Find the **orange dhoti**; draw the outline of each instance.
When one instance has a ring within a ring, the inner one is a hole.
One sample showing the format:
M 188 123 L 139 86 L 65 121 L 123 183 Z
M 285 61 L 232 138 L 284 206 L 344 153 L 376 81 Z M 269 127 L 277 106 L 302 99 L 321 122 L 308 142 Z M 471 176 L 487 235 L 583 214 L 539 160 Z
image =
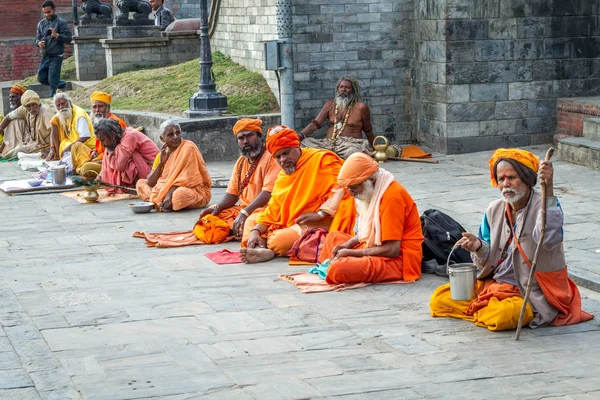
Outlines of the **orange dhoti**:
M 209 201 L 211 196 L 210 192 L 210 188 L 200 186 L 195 188 L 179 187 L 172 193 L 172 209 L 175 211 L 187 208 L 196 209 L 204 207 Z M 160 190 L 159 183 L 153 188 L 149 186 L 146 179 L 140 179 L 136 184 L 136 190 L 141 200 L 146 201 L 151 201 L 153 190 L 156 192 Z
M 517 286 L 511 284 L 497 282 L 492 279 L 488 279 L 484 281 L 477 281 L 477 296 L 474 300 L 460 301 L 452 300 L 450 292 L 450 284 L 446 284 L 437 288 L 433 294 L 430 303 L 432 317 L 452 317 L 473 322 L 478 326 L 487 328 L 492 331 L 516 329 L 522 305 L 523 299 Z M 523 325 L 527 325 L 533 320 L 534 316 L 531 306 L 527 304 L 523 320 Z
M 403 269 L 402 256 L 394 258 L 370 256 L 360 257 L 341 257 L 331 262 L 327 270 L 326 282 L 331 284 L 368 282 L 373 283 L 391 281 L 403 280 Z M 319 258 L 320 262 L 332 257 L 333 248 L 346 242 L 352 238 L 352 236 L 341 232 L 330 232 L 328 235 Z M 359 244 L 355 248 L 362 248 L 364 244 Z

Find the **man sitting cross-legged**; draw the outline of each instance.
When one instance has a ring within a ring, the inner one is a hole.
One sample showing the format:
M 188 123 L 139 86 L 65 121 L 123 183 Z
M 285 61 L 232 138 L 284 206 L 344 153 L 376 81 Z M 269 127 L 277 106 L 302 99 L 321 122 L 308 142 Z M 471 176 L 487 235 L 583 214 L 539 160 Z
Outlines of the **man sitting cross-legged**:
M 569 279 L 563 244 L 563 212 L 553 190 L 553 167 L 550 161 L 539 162 L 538 157 L 526 150 L 514 149 L 497 149 L 489 162 L 491 183 L 500 189 L 501 198 L 491 203 L 484 215 L 478 235 L 465 232 L 457 243 L 470 253 L 474 262 L 481 271 L 478 276 L 477 298 L 466 301 L 452 300 L 449 284 L 437 287 L 430 300 L 431 315 L 435 317 L 453 317 L 469 321 L 493 331 L 512 329 L 517 327 L 534 255 L 538 256 L 529 299 L 523 318 L 523 324 L 534 328 L 549 325 L 568 325 L 586 321 L 594 317 L 581 309 L 581 297 L 577 286 Z M 539 244 L 542 228 L 542 196 L 534 189 L 538 175 L 545 181 L 547 191 L 546 208 L 546 230 L 543 243 Z
M 159 152 L 158 148 L 154 142 L 141 132 L 133 128 L 128 128 L 124 130 L 116 120 L 108 118 L 98 120 L 94 127 L 97 138 L 101 143 L 106 153 L 102 161 L 102 167 L 101 178 L 103 182 L 120 186 L 135 187 L 137 180 L 146 178 L 151 171 L 153 162 Z M 108 194 L 127 193 L 122 188 L 106 187 Z
M 96 173 L 100 173 L 101 166 L 105 151 L 100 141 L 96 138 L 94 149 L 90 149 L 82 143 L 74 143 L 71 150 L 73 166 L 79 174 L 85 175 L 85 172 L 92 170 Z M 110 111 L 110 105 L 113 97 L 107 93 L 98 91 L 94 91 L 90 98 L 92 111 L 89 114 L 94 125 L 101 119 L 108 118 L 115 120 L 124 130 L 126 127 L 126 123 Z
M 41 147 L 49 145 L 51 128 L 50 122 L 55 113 L 48 107 L 42 104 L 40 98 L 37 93 L 31 90 L 26 90 L 20 98 L 22 105 L 10 112 L 0 124 L 0 132 L 4 131 L 9 132 L 5 137 L 5 144 L 10 142 L 10 146 L 3 149 L 12 148 L 11 150 L 1 152 L 4 158 L 9 158 L 14 157 L 20 152 L 25 152 L 40 151 L 47 153 L 46 149 L 40 149 Z M 15 128 L 8 130 L 7 126 Z
M 270 199 L 265 210 L 248 218 L 247 224 L 258 224 L 251 229 L 246 248 L 241 250 L 243 260 L 247 263 L 263 262 L 278 256 L 286 256 L 296 240 L 300 238 L 305 228 L 312 227 L 322 227 L 350 233 L 354 225 L 356 213 L 353 200 L 344 189 L 337 187 L 336 182 L 337 175 L 343 163 L 342 159 L 333 152 L 308 148 L 301 149 L 297 132 L 284 126 L 276 126 L 269 130 L 266 140 L 267 150 L 273 155 L 282 169 L 278 176 Z
M 262 121 L 258 119 L 245 118 L 238 121 L 233 128 L 233 132 L 236 137 L 242 154 L 235 164 L 226 194 L 218 204 L 202 211 L 201 218 L 209 213 L 227 221 L 234 237 L 248 239 L 249 230 L 244 231 L 244 227 L 248 217 L 252 214 L 263 210 L 270 199 L 274 184 L 278 174 L 281 169 L 271 154 L 267 151 L 262 135 L 261 125 Z
M 419 279 L 421 275 L 422 244 L 423 238 L 419 214 L 415 203 L 407 191 L 394 177 L 390 172 L 380 168 L 378 163 L 365 153 L 354 153 L 346 161 L 338 174 L 338 184 L 342 187 L 346 187 L 354 197 L 359 215 L 358 234 L 353 236 L 340 232 L 329 232 L 319 261 L 333 258 L 327 270 L 326 281 L 331 284 L 368 282 L 373 283 L 399 280 L 412 281 Z
M 187 208 L 202 208 L 209 202 L 211 195 L 211 181 L 203 157 L 195 144 L 188 140 L 181 140 L 181 128 L 178 123 L 168 119 L 160 125 L 160 137 L 164 144 L 156 158 L 152 170 L 146 179 L 139 179 L 136 185 L 137 192 L 142 200 L 154 202 L 162 211 L 175 211 Z
M 84 144 L 89 150 L 94 147 L 96 140 L 93 130 L 93 124 L 88 114 L 81 108 L 73 104 L 69 97 L 66 93 L 58 93 L 53 98 L 55 106 L 58 112 L 51 120 L 52 127 L 51 132 L 51 148 L 46 160 L 51 160 L 68 156 L 71 158 L 71 152 L 73 144 L 78 142 Z
M 20 118 L 16 115 L 26 112 L 22 106 L 22 95 L 28 90 L 25 86 L 18 84 L 13 85 L 9 91 L 9 105 L 11 112 L 6 115 L 4 119 L 0 118 L 0 157 L 9 158 L 16 154 L 13 150 L 20 144 L 23 142 L 23 139 L 27 130 L 27 122 L 25 118 Z

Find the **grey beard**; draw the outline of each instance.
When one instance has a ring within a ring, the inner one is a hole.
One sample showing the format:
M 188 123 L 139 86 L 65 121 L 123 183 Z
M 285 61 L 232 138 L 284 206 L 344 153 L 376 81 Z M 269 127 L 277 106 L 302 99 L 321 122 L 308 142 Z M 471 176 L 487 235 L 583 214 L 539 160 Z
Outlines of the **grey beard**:
M 289 175 L 293 174 L 296 170 L 296 165 L 294 165 L 290 167 L 282 167 L 282 168 L 285 173 L 285 174 Z
M 335 103 L 338 109 L 342 110 L 346 110 L 347 108 L 353 100 L 353 96 L 346 95 L 345 93 L 338 93 L 335 99 Z
M 18 105 L 15 103 L 11 103 L 13 102 L 9 103 L 9 108 L 12 110 L 14 110 L 18 108 Z
M 262 150 L 263 145 L 264 144 L 260 143 L 248 150 L 241 149 L 241 153 L 243 157 L 250 158 L 254 158 L 258 156 Z
M 97 115 L 92 115 L 91 118 L 93 125 L 96 125 L 100 120 L 106 118 L 101 114 L 95 114 Z M 99 115 L 101 116 L 98 116 Z

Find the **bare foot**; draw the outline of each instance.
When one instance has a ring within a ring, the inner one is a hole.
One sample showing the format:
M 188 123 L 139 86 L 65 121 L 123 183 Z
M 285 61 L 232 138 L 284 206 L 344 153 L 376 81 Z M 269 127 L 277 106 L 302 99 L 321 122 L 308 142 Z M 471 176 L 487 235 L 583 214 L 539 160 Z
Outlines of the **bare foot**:
M 271 250 L 267 248 L 262 248 L 259 247 L 255 248 L 244 248 L 240 249 L 241 259 L 246 263 L 257 263 L 269 261 L 275 257 L 275 253 Z

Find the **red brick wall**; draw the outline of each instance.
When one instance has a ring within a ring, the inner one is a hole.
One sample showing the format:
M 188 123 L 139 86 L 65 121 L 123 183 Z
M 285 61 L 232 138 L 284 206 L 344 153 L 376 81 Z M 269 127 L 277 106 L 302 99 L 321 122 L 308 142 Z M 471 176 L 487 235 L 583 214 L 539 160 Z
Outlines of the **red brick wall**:
M 595 118 L 600 117 L 600 105 L 588 104 L 581 102 L 559 99 L 557 103 L 557 116 L 558 120 L 557 129 L 555 137 L 555 141 L 561 138 L 574 136 L 580 138 L 583 134 L 583 118 Z
M 1 29 L 0 40 L 0 81 L 21 79 L 36 73 L 40 58 L 39 50 L 34 43 L 37 24 L 43 17 L 41 6 L 44 0 L 26 0 L 12 1 L 0 0 L 0 25 Z M 68 21 L 72 21 L 72 0 L 53 0 L 56 5 L 56 12 Z M 71 45 L 66 47 L 66 55 L 70 55 L 72 51 Z M 78 6 L 82 1 L 78 0 Z

